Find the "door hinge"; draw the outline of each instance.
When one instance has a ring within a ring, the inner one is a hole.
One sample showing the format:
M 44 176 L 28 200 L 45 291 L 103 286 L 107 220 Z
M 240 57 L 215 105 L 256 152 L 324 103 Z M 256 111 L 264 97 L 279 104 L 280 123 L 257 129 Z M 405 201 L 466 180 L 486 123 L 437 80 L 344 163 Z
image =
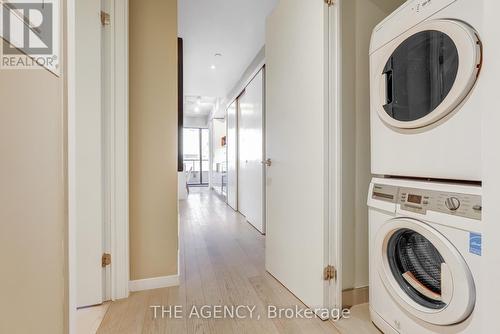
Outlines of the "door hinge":
M 107 266 L 111 265 L 111 254 L 105 253 L 102 256 L 102 266 L 103 268 Z
M 111 21 L 110 14 L 103 11 L 102 10 L 100 14 L 101 22 L 102 26 L 105 26 L 110 25 Z
M 328 265 L 324 270 L 324 280 L 327 281 L 333 280 L 336 279 L 336 274 L 337 272 L 335 267 L 331 265 Z
M 330 7 L 334 6 L 336 4 L 336 0 L 324 0 L 326 4 Z

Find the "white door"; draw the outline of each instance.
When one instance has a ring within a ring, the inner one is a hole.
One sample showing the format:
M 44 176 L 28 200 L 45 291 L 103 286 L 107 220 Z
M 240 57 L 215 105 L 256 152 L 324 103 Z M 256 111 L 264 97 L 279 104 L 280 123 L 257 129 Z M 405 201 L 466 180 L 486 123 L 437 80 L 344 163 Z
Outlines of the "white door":
M 234 210 L 238 210 L 238 144 L 237 129 L 238 125 L 237 114 L 237 103 L 235 100 L 229 107 L 227 111 L 227 202 Z
M 99 304 L 103 302 L 103 270 L 101 266 L 101 259 L 103 251 L 103 171 L 101 95 L 101 25 L 98 14 L 101 9 L 101 0 L 89 0 L 76 2 L 76 37 L 79 42 L 76 46 L 76 108 L 75 121 L 76 125 L 75 134 L 75 186 L 77 253 L 76 265 L 77 269 L 77 306 L 81 307 Z
M 323 0 L 291 0 L 281 1 L 268 20 L 266 38 L 266 130 L 267 156 L 271 161 L 271 166 L 267 168 L 267 214 L 266 269 L 309 307 L 328 307 L 327 282 L 323 280 L 323 271 L 328 262 L 328 176 L 327 90 L 328 68 L 326 59 L 327 47 L 327 6 Z
M 260 232 L 265 234 L 264 215 L 264 174 L 264 166 L 262 163 L 264 159 L 264 140 L 263 136 L 264 120 L 264 70 L 261 70 L 248 85 L 243 93 L 238 100 L 239 110 L 239 184 L 238 193 L 239 211 L 246 217 L 247 221 L 255 227 Z

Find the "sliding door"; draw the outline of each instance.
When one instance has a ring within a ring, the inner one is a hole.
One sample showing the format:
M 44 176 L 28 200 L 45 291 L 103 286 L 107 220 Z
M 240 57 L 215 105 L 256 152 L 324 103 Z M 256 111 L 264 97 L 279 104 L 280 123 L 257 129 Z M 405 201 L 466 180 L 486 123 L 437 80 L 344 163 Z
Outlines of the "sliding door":
M 255 227 L 260 233 L 265 233 L 264 212 L 264 186 L 265 182 L 264 177 L 264 167 L 263 163 L 264 157 L 264 131 L 264 70 L 261 70 L 249 84 L 242 95 L 238 98 L 239 110 L 239 176 L 238 201 L 239 211 L 246 217 L 247 221 Z

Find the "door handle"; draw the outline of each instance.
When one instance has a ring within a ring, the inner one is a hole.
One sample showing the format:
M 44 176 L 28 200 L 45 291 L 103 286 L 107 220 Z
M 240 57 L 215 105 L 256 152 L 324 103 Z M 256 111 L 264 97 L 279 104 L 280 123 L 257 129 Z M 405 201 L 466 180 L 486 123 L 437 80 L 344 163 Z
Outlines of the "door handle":
M 395 93 L 394 71 L 392 58 L 386 65 L 383 72 L 385 76 L 386 98 L 386 103 L 383 107 L 385 111 L 389 113 L 393 118 L 394 116 Z
M 266 159 L 265 161 L 261 161 L 262 164 L 268 166 L 266 167 L 270 167 L 272 164 L 272 160 L 270 159 Z

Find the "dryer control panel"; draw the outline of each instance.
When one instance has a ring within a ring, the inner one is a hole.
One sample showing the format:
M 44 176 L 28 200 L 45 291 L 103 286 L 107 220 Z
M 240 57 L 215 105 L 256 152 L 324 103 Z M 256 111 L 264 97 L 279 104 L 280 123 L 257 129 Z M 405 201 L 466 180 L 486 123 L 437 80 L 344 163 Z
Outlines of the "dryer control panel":
M 482 220 L 482 196 L 476 195 L 427 190 L 413 188 L 399 187 L 385 185 L 375 184 L 373 188 L 372 198 L 375 199 L 399 204 L 402 210 L 426 215 L 427 211 L 432 211 L 471 219 L 478 220 Z
M 384 20 L 375 27 L 375 31 L 380 33 L 374 35 L 372 41 L 370 49 L 371 54 L 387 43 L 409 29 L 424 21 L 448 6 L 457 1 L 458 0 L 409 0 L 397 9 Z

